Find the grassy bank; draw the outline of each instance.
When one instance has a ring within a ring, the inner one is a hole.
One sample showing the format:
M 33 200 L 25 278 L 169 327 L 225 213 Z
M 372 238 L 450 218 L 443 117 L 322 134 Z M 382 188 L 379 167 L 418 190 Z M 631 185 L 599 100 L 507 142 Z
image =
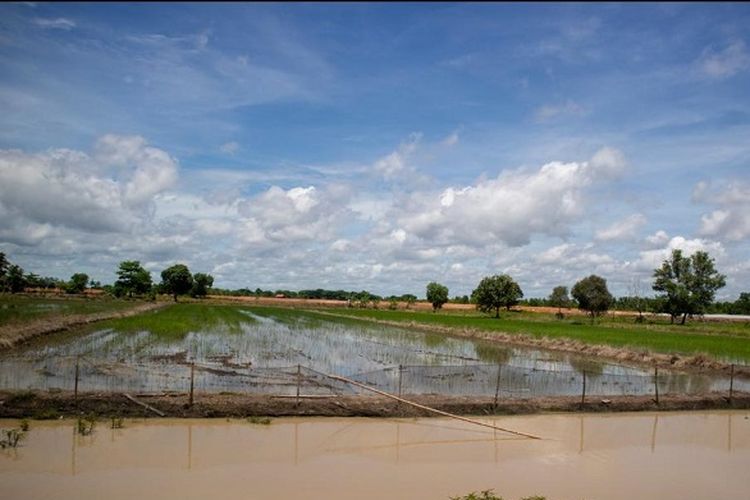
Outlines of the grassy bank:
M 0 326 L 9 324 L 24 323 L 35 320 L 59 316 L 100 313 L 105 312 L 126 310 L 133 307 L 134 301 L 129 301 L 106 298 L 59 297 L 61 298 L 35 297 L 13 294 L 0 294 Z
M 723 360 L 750 363 L 750 323 L 694 323 L 686 328 L 652 321 L 640 324 L 620 319 L 600 319 L 594 324 L 579 317 L 571 319 L 557 320 L 552 316 L 543 314 L 507 312 L 498 319 L 478 314 L 440 313 L 403 311 L 347 309 L 343 310 L 326 310 L 326 315 L 344 316 L 406 324 L 415 323 L 427 326 L 434 326 L 462 331 L 469 329 L 492 333 L 521 334 L 533 337 L 545 337 L 555 339 L 570 339 L 592 345 L 604 345 L 621 348 L 642 349 L 665 354 L 674 353 L 687 355 L 704 354 Z

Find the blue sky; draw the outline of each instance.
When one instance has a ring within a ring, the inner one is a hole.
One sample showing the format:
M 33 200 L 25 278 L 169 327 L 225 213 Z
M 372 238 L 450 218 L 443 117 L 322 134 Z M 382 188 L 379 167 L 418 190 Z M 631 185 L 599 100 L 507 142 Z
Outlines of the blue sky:
M 446 282 L 452 294 L 468 294 L 484 275 L 509 272 L 529 296 L 541 296 L 594 272 L 605 277 L 616 294 L 625 294 L 635 280 L 649 290 L 651 271 L 674 248 L 709 251 L 729 280 L 721 296 L 729 299 L 746 290 L 750 271 L 750 41 L 748 4 L 216 4 L 65 4 L 19 3 L 0 5 L 0 250 L 28 270 L 63 277 L 82 270 L 102 281 L 112 281 L 119 260 L 140 259 L 154 274 L 174 262 L 186 262 L 193 271 L 212 272 L 221 287 L 368 289 L 378 293 L 423 293 L 427 281 Z

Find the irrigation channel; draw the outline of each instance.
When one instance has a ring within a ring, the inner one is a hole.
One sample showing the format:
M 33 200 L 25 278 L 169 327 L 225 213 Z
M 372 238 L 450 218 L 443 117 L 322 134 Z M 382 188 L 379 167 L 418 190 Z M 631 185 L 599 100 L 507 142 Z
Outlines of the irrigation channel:
M 242 420 L 126 420 L 122 429 L 111 429 L 108 422 L 100 422 L 89 436 L 76 435 L 74 420 L 34 422 L 19 448 L 0 450 L 0 481 L 4 498 L 99 499 L 105 490 L 108 500 L 139 498 L 268 498 L 352 499 L 419 499 L 440 500 L 490 488 L 508 500 L 542 494 L 549 500 L 591 500 L 747 498 L 750 487 L 750 423 L 748 411 L 616 414 L 601 415 L 581 414 L 494 417 L 486 421 L 545 436 L 542 440 L 523 439 L 446 419 L 282 418 L 261 426 Z M 0 428 L 19 424 L 14 421 L 4 420 Z
M 337 320 L 301 311 L 242 308 L 243 321 L 233 324 L 218 324 L 208 329 L 181 334 L 153 332 L 146 330 L 124 332 L 112 328 L 92 327 L 38 339 L 0 355 L 0 389 L 22 390 L 29 389 L 154 393 L 187 391 L 192 383 L 197 392 L 231 392 L 288 395 L 357 394 L 356 387 L 330 379 L 323 374 L 336 374 L 393 394 L 430 394 L 526 398 L 580 394 L 585 373 L 587 395 L 704 394 L 715 391 L 728 392 L 731 380 L 726 376 L 660 371 L 656 379 L 654 369 L 606 363 L 570 354 L 499 345 L 484 341 L 457 338 L 350 320 Z M 734 391 L 750 391 L 750 380 L 735 378 L 732 383 Z

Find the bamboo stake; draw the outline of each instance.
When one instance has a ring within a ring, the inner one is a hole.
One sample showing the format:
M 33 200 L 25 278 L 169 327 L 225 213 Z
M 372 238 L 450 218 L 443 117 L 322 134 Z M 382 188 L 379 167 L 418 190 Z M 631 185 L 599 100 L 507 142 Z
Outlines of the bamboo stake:
M 733 389 L 734 369 L 734 364 L 731 364 L 730 371 L 730 375 L 729 396 L 729 401 L 730 405 L 732 403 L 733 393 Z
M 300 402 L 300 395 L 301 373 L 301 366 L 299 363 L 297 366 L 297 377 L 296 383 L 297 381 L 296 390 L 296 405 L 298 406 Z
M 497 375 L 496 385 L 496 389 L 494 397 L 493 408 L 497 409 L 499 393 L 501 377 L 501 366 L 502 365 L 498 364 Z
M 584 370 L 582 374 L 583 376 L 582 394 L 580 406 L 582 410 L 583 408 L 585 403 L 586 385 L 586 371 Z
M 79 368 L 80 354 L 76 359 L 75 371 L 74 392 L 74 399 L 77 400 L 78 393 L 79 373 Z
M 189 404 L 192 408 L 194 401 L 194 382 L 195 366 L 195 362 L 192 362 L 191 365 L 190 385 L 189 398 Z
M 162 417 L 164 417 L 167 415 L 165 413 L 149 405 L 138 400 L 129 394 L 125 393 L 124 392 L 124 396 L 128 399 L 137 404 Z
M 357 386 L 364 389 L 395 400 L 415 407 L 427 411 L 440 415 L 463 421 L 469 423 L 525 437 L 532 439 L 541 439 L 540 437 L 522 432 L 510 430 L 482 422 L 446 412 L 410 401 L 366 385 L 344 377 L 327 374 L 329 378 Z
M 658 366 L 655 366 L 654 384 L 655 392 L 655 402 L 658 406 L 659 402 L 659 398 L 658 381 Z

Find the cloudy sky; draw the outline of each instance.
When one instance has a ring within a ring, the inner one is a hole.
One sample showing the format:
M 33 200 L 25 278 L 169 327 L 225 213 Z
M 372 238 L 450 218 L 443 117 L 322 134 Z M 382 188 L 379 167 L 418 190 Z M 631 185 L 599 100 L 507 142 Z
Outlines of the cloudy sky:
M 300 289 L 318 287 L 423 295 L 427 281 L 445 282 L 452 295 L 469 294 L 483 276 L 507 272 L 519 281 L 527 297 L 543 296 L 594 272 L 608 279 L 612 292 L 623 296 L 634 279 L 649 290 L 652 272 L 672 249 L 707 250 L 728 279 L 720 297 L 733 299 L 750 284 L 750 4 L 535 5 L 531 4 L 342 5 L 306 4 L 141 5 L 9 3 L 0 5 L 0 250 L 28 271 L 65 278 L 80 270 L 103 282 L 112 282 L 119 261 L 140 260 L 155 275 L 175 261 L 216 277 L 216 286 Z

